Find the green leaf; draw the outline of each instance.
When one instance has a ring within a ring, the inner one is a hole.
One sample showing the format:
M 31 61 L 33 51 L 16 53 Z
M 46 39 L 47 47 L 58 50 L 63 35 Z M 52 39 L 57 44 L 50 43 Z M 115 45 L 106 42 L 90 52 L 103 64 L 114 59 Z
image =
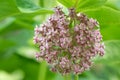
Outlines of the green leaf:
M 119 11 L 120 11 L 120 0 L 107 0 L 106 4 L 105 5 L 115 9 Z
M 95 80 L 101 79 L 100 78 L 103 80 L 113 80 L 114 79 L 119 80 L 120 76 L 120 71 L 119 67 L 120 63 L 120 55 L 119 57 L 120 53 L 120 40 L 112 40 L 108 41 L 105 41 L 105 55 L 102 57 L 96 57 L 95 63 L 92 68 L 92 73 L 90 74 L 92 74 L 98 78 L 98 79 Z M 111 77 L 106 77 L 109 76 Z
M 105 49 L 106 52 L 104 58 L 103 57 L 104 61 L 107 61 L 111 63 L 120 63 L 120 55 L 119 57 L 120 53 L 120 41 L 118 40 L 115 40 L 111 41 L 106 41 L 105 44 L 106 48 Z M 108 62 L 108 64 L 109 64 L 109 63 Z
M 101 28 L 101 30 L 103 37 L 104 40 L 107 40 L 120 39 L 120 35 L 119 37 L 120 33 L 119 34 L 120 30 L 119 28 L 120 24 L 120 12 L 112 8 L 105 6 L 102 7 L 95 10 L 84 10 L 83 12 L 89 16 L 87 17 L 91 17 L 97 19 L 100 24 Z
M 8 17 L 18 15 L 24 15 L 31 16 L 35 15 L 33 16 L 46 13 L 51 13 L 54 11 L 46 9 L 42 8 L 41 9 L 38 5 L 37 7 L 37 4 L 34 4 L 36 3 L 32 1 L 34 0 L 29 1 L 31 0 L 15 0 L 17 1 L 13 0 L 9 0 L 5 1 L 6 0 L 0 0 L 0 20 L 1 20 Z M 28 14 L 29 13 L 31 14 Z
M 51 10 L 46 9 L 42 8 L 38 5 L 36 0 L 35 1 L 33 0 L 16 0 L 16 3 L 20 11 L 24 13 L 31 13 L 38 12 L 36 13 L 40 12 L 51 11 Z
M 0 58 L 4 56 L 1 56 L 1 55 L 5 55 L 5 53 L 11 54 L 9 53 L 14 52 L 10 50 L 13 50 L 14 46 L 15 48 L 16 43 L 10 40 L 7 40 L 3 38 L 0 38 L 0 43 L 1 47 L 0 45 Z
M 74 6 L 75 2 L 75 0 L 57 0 L 58 2 L 69 8 Z
M 16 0 L 16 3 L 19 8 L 30 9 L 31 10 L 35 10 L 39 8 L 39 6 L 32 0 Z
M 0 20 L 5 18 L 9 16 L 16 15 L 14 14 L 19 14 L 20 12 L 18 9 L 14 0 L 6 0 L 8 1 L 4 0 L 0 0 Z
M 0 22 L 0 31 L 1 31 L 6 28 L 15 21 L 15 18 L 10 17 L 8 18 L 7 18 L 4 20 Z
M 34 2 L 36 1 L 30 0 L 16 0 L 16 3 L 21 12 L 33 12 L 39 9 L 41 8 Z
M 88 9 L 93 9 L 103 6 L 107 0 L 58 0 L 58 2 L 59 2 L 65 6 L 69 8 L 74 7 L 76 8 L 77 12 Z
M 35 52 L 37 52 L 37 50 L 36 49 L 29 46 L 30 47 L 26 47 L 25 46 L 17 48 L 17 51 L 16 51 L 18 54 L 27 58 L 35 59 Z
M 86 9 L 97 8 L 103 5 L 104 5 L 107 0 L 78 0 L 77 7 L 76 5 L 77 11 L 85 10 Z
M 102 57 L 96 60 L 99 62 L 104 63 L 108 65 L 111 65 L 120 64 L 120 55 L 119 57 L 120 53 L 120 40 L 112 40 L 108 41 L 105 41 L 105 55 Z
M 52 9 L 56 6 L 58 5 L 57 2 L 57 0 L 50 0 L 52 1 L 48 0 L 39 0 L 40 4 L 40 7 L 43 7 L 48 9 Z
M 19 55 L 15 53 L 12 53 L 14 54 L 10 56 L 5 58 L 0 58 L 0 65 L 1 63 L 0 68 L 1 70 L 5 70 L 7 72 L 12 73 L 14 71 L 18 70 L 18 69 L 22 71 L 23 71 L 24 75 L 24 79 L 21 80 L 38 80 L 38 75 L 39 63 L 32 59 L 29 59 Z

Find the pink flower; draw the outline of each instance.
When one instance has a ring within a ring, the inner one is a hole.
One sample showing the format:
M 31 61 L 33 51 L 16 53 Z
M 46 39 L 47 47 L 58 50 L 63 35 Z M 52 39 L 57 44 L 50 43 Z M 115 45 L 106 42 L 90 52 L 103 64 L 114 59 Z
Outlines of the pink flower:
M 86 15 L 82 14 L 79 14 L 79 15 L 75 12 L 74 8 L 69 9 L 69 15 L 65 15 L 65 14 L 60 7 L 57 7 L 53 10 L 55 10 L 55 12 L 47 21 L 47 22 L 42 25 L 38 26 L 36 26 L 35 30 L 34 43 L 38 45 L 39 45 L 40 52 L 37 53 L 36 56 L 37 59 L 41 57 L 44 61 L 45 59 L 51 67 L 51 70 L 55 72 L 59 72 L 63 74 L 71 73 L 72 72 L 76 74 L 80 74 L 84 71 L 89 69 L 92 63 L 91 58 L 95 57 L 98 53 L 101 56 L 103 56 L 105 52 L 104 49 L 105 48 L 103 43 L 101 43 L 102 39 L 102 35 L 101 35 L 100 31 L 97 26 L 99 25 L 97 21 L 92 18 L 89 19 Z M 71 20 L 74 24 L 71 25 Z M 77 23 L 73 22 L 76 21 Z

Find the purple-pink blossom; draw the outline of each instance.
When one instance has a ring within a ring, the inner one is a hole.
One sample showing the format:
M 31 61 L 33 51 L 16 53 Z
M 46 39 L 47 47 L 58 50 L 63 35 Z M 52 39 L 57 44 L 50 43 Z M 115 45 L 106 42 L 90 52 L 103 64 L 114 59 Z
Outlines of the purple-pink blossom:
M 92 64 L 92 63 L 91 59 L 97 55 L 103 56 L 105 52 L 104 49 L 104 44 L 102 41 L 102 36 L 99 29 L 99 24 L 96 20 L 92 18 L 88 18 L 85 14 L 81 13 L 76 13 L 74 8 L 69 9 L 69 14 L 67 15 L 64 13 L 60 7 L 57 7 L 53 10 L 55 10 L 55 12 L 47 21 L 47 22 L 39 26 L 36 26 L 35 29 L 34 43 L 38 45 L 39 45 L 39 47 L 40 51 L 36 53 L 36 57 L 37 59 L 42 58 L 42 59 L 47 61 L 47 63 L 51 66 L 51 70 L 55 72 L 59 72 L 63 74 L 71 73 L 72 72 L 75 74 L 79 74 L 89 69 Z

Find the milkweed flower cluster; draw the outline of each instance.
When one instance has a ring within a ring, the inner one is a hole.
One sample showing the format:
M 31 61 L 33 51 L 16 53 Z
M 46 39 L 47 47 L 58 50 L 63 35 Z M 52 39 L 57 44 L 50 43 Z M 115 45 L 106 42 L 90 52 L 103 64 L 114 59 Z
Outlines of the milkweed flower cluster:
M 99 24 L 95 19 L 91 18 L 89 18 L 85 15 L 81 13 L 76 13 L 74 8 L 69 9 L 69 13 L 70 14 L 66 15 L 65 14 L 60 7 L 55 7 L 55 13 L 43 24 L 39 26 L 36 26 L 35 30 L 34 43 L 38 45 L 40 50 L 41 51 L 36 53 L 36 58 L 42 58 L 42 59 L 47 61 L 47 63 L 51 66 L 51 70 L 55 72 L 59 72 L 63 74 L 71 73 L 72 72 L 75 74 L 79 74 L 83 72 L 84 71 L 89 69 L 92 63 L 92 61 L 91 59 L 97 55 L 103 56 L 104 54 L 104 43 L 100 42 L 102 41 L 102 36 L 99 29 Z

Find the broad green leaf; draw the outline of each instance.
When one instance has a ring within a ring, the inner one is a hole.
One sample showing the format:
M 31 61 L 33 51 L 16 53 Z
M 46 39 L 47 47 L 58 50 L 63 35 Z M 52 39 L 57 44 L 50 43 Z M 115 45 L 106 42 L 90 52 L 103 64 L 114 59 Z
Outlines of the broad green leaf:
M 39 6 L 32 0 L 16 0 L 16 3 L 19 8 L 30 9 L 31 10 L 35 10 L 39 8 Z
M 120 53 L 120 40 L 112 40 L 108 41 L 105 41 L 105 55 L 103 57 L 96 59 L 96 61 L 107 64 L 108 65 L 114 65 L 115 67 L 115 64 L 120 64 L 120 55 L 119 57 Z
M 115 9 L 120 11 L 120 0 L 107 0 L 106 4 L 105 5 Z
M 92 71 L 93 75 L 97 77 L 98 78 L 105 78 L 101 80 L 112 80 L 116 78 L 116 80 L 119 80 L 120 76 L 120 71 L 119 67 L 120 63 L 120 55 L 119 57 L 120 53 L 120 40 L 111 40 L 109 41 L 105 41 L 105 47 L 106 45 L 105 51 L 105 55 L 102 57 L 98 57 L 96 58 L 94 66 L 92 67 Z M 111 77 L 106 77 L 109 76 Z
M 0 20 L 13 15 L 21 13 L 20 12 L 18 9 L 14 0 L 6 0 L 8 1 L 4 0 L 0 0 Z
M 105 44 L 106 48 L 105 49 L 106 52 L 104 58 L 103 56 L 104 63 L 105 61 L 110 62 L 107 64 L 114 63 L 112 64 L 119 63 L 120 65 L 120 55 L 119 57 L 120 53 L 120 41 L 118 40 L 114 40 L 112 41 L 106 41 Z
M 103 37 L 104 40 L 108 40 L 113 39 L 111 40 L 116 39 L 120 39 L 120 35 L 119 37 L 120 33 L 119 34 L 120 30 L 119 28 L 120 26 L 120 12 L 115 10 L 115 9 L 105 6 L 102 7 L 95 10 L 84 10 L 83 12 L 87 14 L 89 18 L 90 17 L 97 19 L 99 21 L 101 28 L 101 30 Z
M 36 51 L 34 50 L 36 49 L 31 48 L 30 45 L 31 43 L 29 41 L 33 36 L 33 31 L 24 29 L 19 29 L 21 28 L 14 29 L 14 27 L 10 26 L 8 28 L 3 30 L 3 32 L 6 32 L 1 34 L 0 33 L 1 38 L 0 41 L 0 45 L 3 45 L 1 46 L 0 47 L 0 51 L 1 55 L 3 55 L 8 56 L 12 54 L 10 53 L 16 52 L 21 55 L 27 58 L 34 58 L 32 57 L 36 58 L 33 56 Z M 13 31 L 10 30 L 11 28 L 12 30 Z
M 47 12 L 51 11 L 53 10 L 51 10 L 45 9 L 40 7 L 37 3 L 39 1 L 34 0 L 36 1 L 32 0 L 16 0 L 16 3 L 20 11 L 24 13 L 40 13 L 45 12 L 49 11 Z
M 41 8 L 34 2 L 36 1 L 30 0 L 16 0 L 16 3 L 21 12 L 33 12 L 39 9 Z
M 91 68 L 91 77 L 92 75 L 96 77 L 96 79 L 94 80 L 99 80 L 97 79 L 104 80 L 115 80 L 113 79 L 119 80 L 120 76 L 120 71 L 119 67 L 120 63 L 120 55 L 119 57 L 120 53 L 120 40 L 112 40 L 108 41 L 105 41 L 105 53 L 103 57 L 96 57 L 94 61 L 95 61 L 95 62 Z M 90 75 L 89 73 L 88 77 Z
M 1 20 L 8 17 L 18 15 L 22 15 L 33 16 L 46 13 L 51 13 L 54 11 L 46 9 L 42 8 L 41 8 L 35 4 L 36 3 L 32 1 L 34 0 L 29 1 L 31 0 L 10 0 L 4 1 L 6 0 L 0 0 L 0 20 Z M 28 14 L 29 13 L 31 14 Z
M 79 11 L 88 9 L 97 8 L 101 6 L 104 5 L 107 0 L 78 0 L 77 7 L 76 5 L 77 11 Z
M 69 8 L 74 7 L 76 8 L 77 12 L 84 10 L 91 9 L 97 9 L 99 7 L 103 6 L 107 0 L 58 0 L 58 2 L 59 2 L 65 6 Z
M 8 18 L 7 18 L 0 22 L 0 31 L 4 29 L 14 22 L 15 20 L 15 18 L 10 17 Z
M 35 53 L 38 51 L 36 49 L 29 46 L 29 47 L 24 46 L 22 47 L 17 48 L 17 51 L 16 51 L 18 54 L 27 58 L 35 59 Z
M 10 56 L 5 58 L 0 58 L 0 69 L 5 71 L 11 73 L 14 71 L 18 70 L 18 69 L 22 71 L 24 75 L 24 79 L 21 80 L 38 80 L 38 72 L 39 66 L 40 64 L 34 60 L 32 59 L 28 59 L 15 53 L 12 53 L 14 54 Z
M 40 0 L 38 1 L 42 2 L 43 5 L 42 6 L 43 8 L 52 9 L 56 6 L 58 5 L 57 2 L 57 0 L 50 0 L 52 1 L 48 0 Z M 40 5 L 41 7 L 41 4 Z
M 16 44 L 15 42 L 8 40 L 4 38 L 0 38 L 0 58 L 5 57 L 3 56 L 7 56 L 5 53 L 9 54 L 8 55 L 12 53 L 13 52 L 15 51 L 13 51 Z
M 7 39 L 12 41 L 18 44 L 16 45 L 19 47 L 24 46 L 28 46 L 29 44 L 28 45 L 28 40 L 31 39 L 32 35 L 33 37 L 33 31 L 24 29 L 20 29 L 22 30 L 16 30 L 13 32 L 11 32 L 6 35 L 4 36 L 7 36 Z M 7 35 L 9 34 L 9 36 Z
M 8 72 L 1 70 L 0 71 L 0 80 L 23 80 L 24 76 L 24 72 L 20 70 L 16 70 L 11 73 L 11 74 Z
M 69 8 L 74 6 L 76 0 L 57 0 L 58 2 Z
M 15 15 L 15 17 L 20 18 L 22 18 L 25 19 L 23 18 L 27 19 L 25 18 L 29 19 L 30 18 L 31 19 L 36 16 L 41 15 L 52 14 L 53 12 L 53 10 L 41 9 L 36 11 L 35 11 L 31 13 L 32 12 L 29 13 L 27 12 Z
M 99 62 L 94 64 L 94 67 L 92 67 L 92 69 L 90 70 L 90 72 L 86 72 L 90 74 L 87 74 L 88 79 L 85 80 L 89 80 L 90 79 L 90 80 L 93 80 L 92 78 L 95 77 L 95 79 L 94 80 L 119 80 L 120 79 L 120 70 L 119 70 L 119 67 L 116 68 L 115 64 L 114 66 L 110 66 L 110 65 L 109 66 L 108 65 L 106 65 L 106 63 L 103 64 L 103 63 L 100 63 Z M 107 64 L 109 63 L 110 64 L 110 62 L 107 62 Z M 90 78 L 91 78 L 91 79 Z

